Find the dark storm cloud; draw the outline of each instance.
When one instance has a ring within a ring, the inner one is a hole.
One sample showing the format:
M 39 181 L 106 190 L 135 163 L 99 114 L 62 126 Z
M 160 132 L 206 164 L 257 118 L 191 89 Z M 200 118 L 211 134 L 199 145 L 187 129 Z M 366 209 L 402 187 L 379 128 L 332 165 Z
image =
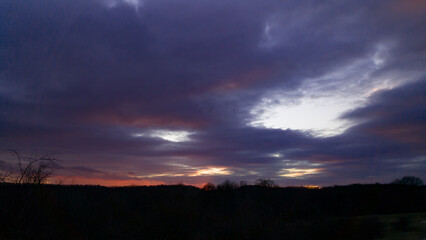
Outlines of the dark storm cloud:
M 6 18 L 3 31 L 5 40 L 3 72 L 8 87 L 24 91 L 28 98 L 43 95 L 41 102 L 56 103 L 48 108 L 58 108 L 60 115 L 72 118 L 78 117 L 122 123 L 146 125 L 152 124 L 151 119 L 176 119 L 177 122 L 198 125 L 211 121 L 219 114 L 211 114 L 190 100 L 210 93 L 212 89 L 222 89 L 228 86 L 247 87 L 245 73 L 257 70 L 265 72 L 247 85 L 281 84 L 304 75 L 317 74 L 335 66 L 339 62 L 358 57 L 370 47 L 365 38 L 374 38 L 366 34 L 358 34 L 355 30 L 362 22 L 356 21 L 350 25 L 341 26 L 354 30 L 346 34 L 338 29 L 334 33 L 331 27 L 325 29 L 320 23 L 329 20 L 326 16 L 332 12 L 341 17 L 349 8 L 340 9 L 340 5 L 329 7 L 313 4 L 284 4 L 273 3 L 256 5 L 239 2 L 231 3 L 219 1 L 201 3 L 193 2 L 171 2 L 167 4 L 150 1 L 145 2 L 139 12 L 124 4 L 108 9 L 99 2 L 84 3 L 77 1 L 69 7 L 49 1 L 23 5 L 3 3 Z M 270 17 L 278 22 L 273 37 L 282 42 L 273 50 L 263 50 L 258 46 L 262 41 L 265 25 Z M 285 29 L 288 21 L 290 26 L 298 23 L 299 18 L 303 19 L 301 28 Z M 253 92 L 254 96 L 241 96 L 244 102 L 258 95 Z M 316 29 L 316 34 L 301 30 L 304 28 Z M 362 14 L 365 10 L 361 9 L 350 15 Z M 298 16 L 299 11 L 306 14 Z M 338 36 L 331 38 L 330 33 Z M 58 14 L 58 8 L 63 14 Z M 354 39 L 349 44 L 348 39 Z
M 347 134 L 366 134 L 384 138 L 397 143 L 401 146 L 407 145 L 414 153 L 421 154 L 425 154 L 426 144 L 426 81 L 423 79 L 420 81 L 408 84 L 392 90 L 378 92 L 372 97 L 369 105 L 365 107 L 357 109 L 344 115 L 344 118 L 363 122 L 350 130 Z
M 304 80 L 322 75 L 370 55 L 382 43 L 392 49 L 386 56 L 386 63 L 374 72 L 374 76 L 421 77 L 425 60 L 424 49 L 425 31 L 421 31 L 426 15 L 418 13 L 419 9 L 425 9 L 424 4 L 414 1 L 378 1 L 366 3 L 355 1 L 153 1 L 141 1 L 138 7 L 123 1 L 1 1 L 0 7 L 0 147 L 8 148 L 59 150 L 69 157 L 70 165 L 86 163 L 88 167 L 128 165 L 145 174 L 171 168 L 164 165 L 182 157 L 194 166 L 226 166 L 238 171 L 261 169 L 264 174 L 276 174 L 282 161 L 271 154 L 280 154 L 288 160 L 318 162 L 337 168 L 344 166 L 360 166 L 359 177 L 364 169 L 363 163 L 369 159 L 391 159 L 414 158 L 424 155 L 424 98 L 419 89 L 424 89 L 422 82 L 374 95 L 366 106 L 344 115 L 346 119 L 363 120 L 340 136 L 318 139 L 296 130 L 259 129 L 247 126 L 252 108 L 267 91 L 277 89 L 290 92 L 300 86 Z M 190 142 L 174 143 L 152 136 L 133 137 L 135 133 L 146 133 L 155 129 L 186 130 L 193 132 Z M 335 181 L 344 178 L 344 174 L 336 173 Z M 401 97 L 412 101 L 399 103 Z M 418 89 L 413 94 L 409 89 Z

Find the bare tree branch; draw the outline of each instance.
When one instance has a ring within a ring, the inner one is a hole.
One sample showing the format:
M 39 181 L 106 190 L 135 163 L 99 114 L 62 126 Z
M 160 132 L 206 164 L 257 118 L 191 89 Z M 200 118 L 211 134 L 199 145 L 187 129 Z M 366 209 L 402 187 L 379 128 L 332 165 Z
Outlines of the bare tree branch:
M 60 160 L 55 158 L 48 154 L 43 154 L 39 157 L 36 153 L 33 157 L 24 156 L 20 156 L 22 155 L 16 150 L 12 149 L 8 151 L 13 153 L 16 157 L 18 161 L 19 173 L 12 182 L 21 184 L 22 183 L 41 184 L 47 181 L 47 179 L 54 173 L 55 162 Z M 2 180 L 8 180 L 12 174 L 5 177 L 0 176 L 0 183 Z M 24 166 L 23 159 L 27 159 L 27 162 Z

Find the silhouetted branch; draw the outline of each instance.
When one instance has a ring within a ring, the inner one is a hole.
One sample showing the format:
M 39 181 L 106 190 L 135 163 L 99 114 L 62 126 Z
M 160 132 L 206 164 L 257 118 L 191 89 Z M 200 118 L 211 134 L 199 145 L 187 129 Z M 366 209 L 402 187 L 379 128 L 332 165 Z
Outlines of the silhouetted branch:
M 21 184 L 22 183 L 40 184 L 43 183 L 53 174 L 54 170 L 55 162 L 60 160 L 53 157 L 49 154 L 43 154 L 40 156 L 36 155 L 32 157 L 24 157 L 16 150 L 12 149 L 8 151 L 13 153 L 16 157 L 18 161 L 19 170 L 19 174 L 12 180 L 12 182 Z M 23 164 L 23 159 L 26 159 L 27 161 L 26 165 Z M 13 173 L 8 175 L 9 180 L 12 177 Z M 2 178 L 6 180 L 7 178 Z

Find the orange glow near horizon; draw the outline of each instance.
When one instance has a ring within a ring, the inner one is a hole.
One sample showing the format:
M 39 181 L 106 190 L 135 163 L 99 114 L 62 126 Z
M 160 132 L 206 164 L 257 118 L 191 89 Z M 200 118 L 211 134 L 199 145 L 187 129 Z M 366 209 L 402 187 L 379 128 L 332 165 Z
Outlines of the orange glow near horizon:
M 98 185 L 110 187 L 127 186 L 148 186 L 165 184 L 165 182 L 153 180 L 137 179 L 119 180 L 113 179 L 93 178 L 80 176 L 72 177 L 55 176 L 50 179 L 48 183 L 51 184 L 77 185 Z
M 311 189 L 321 189 L 321 187 L 316 185 L 305 185 L 302 187 L 306 188 Z

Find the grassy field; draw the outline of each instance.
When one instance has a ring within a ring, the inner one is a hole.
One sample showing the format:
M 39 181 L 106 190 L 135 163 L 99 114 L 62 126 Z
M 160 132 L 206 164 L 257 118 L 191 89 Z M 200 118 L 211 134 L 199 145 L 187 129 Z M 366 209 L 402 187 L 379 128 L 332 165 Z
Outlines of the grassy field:
M 376 239 L 379 240 L 426 240 L 426 213 L 415 213 L 413 214 L 406 214 L 384 215 L 378 216 L 379 220 L 383 223 L 384 229 L 384 237 Z M 358 218 L 364 218 L 363 216 Z

